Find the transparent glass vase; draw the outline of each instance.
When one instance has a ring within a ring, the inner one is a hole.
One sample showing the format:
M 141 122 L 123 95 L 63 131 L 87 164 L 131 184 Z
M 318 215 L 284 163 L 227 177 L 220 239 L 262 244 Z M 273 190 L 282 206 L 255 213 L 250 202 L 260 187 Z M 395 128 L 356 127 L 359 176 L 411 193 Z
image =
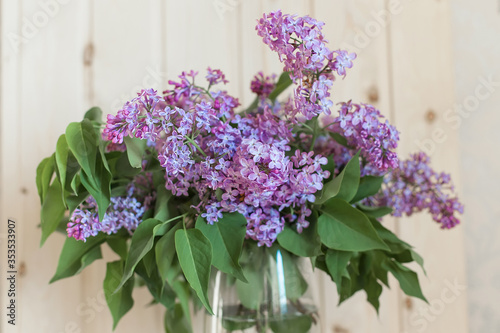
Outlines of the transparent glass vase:
M 209 333 L 243 332 L 248 333 L 320 333 L 318 312 L 313 300 L 309 282 L 314 282 L 313 277 L 311 263 L 307 258 L 298 257 L 276 246 L 269 248 L 253 246 L 246 246 L 241 256 L 240 263 L 248 283 L 236 279 L 232 276 L 216 270 L 212 271 L 212 276 L 209 295 L 213 310 L 215 316 L 205 315 L 204 332 Z

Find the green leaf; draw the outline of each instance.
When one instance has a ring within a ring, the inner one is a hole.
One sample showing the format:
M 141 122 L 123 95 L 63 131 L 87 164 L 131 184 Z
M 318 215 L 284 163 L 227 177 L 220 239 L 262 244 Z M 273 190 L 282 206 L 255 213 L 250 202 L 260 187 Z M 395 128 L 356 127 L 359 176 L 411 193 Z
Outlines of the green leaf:
M 413 250 L 412 246 L 398 238 L 396 235 L 382 225 L 379 221 L 374 218 L 370 218 L 370 221 L 383 241 L 389 246 L 391 252 L 391 256 L 400 262 L 409 262 L 414 261 L 419 264 L 425 275 L 426 273 L 424 266 L 423 258 L 417 253 Z
M 147 141 L 139 138 L 133 138 L 128 136 L 124 138 L 124 142 L 126 146 L 127 150 L 127 155 L 131 166 L 135 168 L 141 168 L 144 154 L 147 147 Z
M 387 270 L 391 272 L 393 276 L 397 279 L 403 292 L 409 296 L 416 297 L 428 303 L 421 290 L 418 275 L 414 272 L 408 268 L 396 261 L 391 260 L 387 260 L 383 263 Z
M 106 240 L 106 241 L 108 245 L 115 253 L 119 255 L 122 260 L 125 261 L 127 257 L 128 252 L 127 239 L 122 237 L 116 236 L 108 236 Z
M 148 276 L 152 276 L 157 268 L 155 264 L 156 263 L 155 252 L 152 248 L 141 260 L 146 270 L 146 272 Z
M 400 252 L 395 254 L 391 254 L 391 257 L 395 259 L 397 261 L 401 263 L 408 263 L 414 261 L 421 267 L 425 275 L 427 275 L 426 271 L 423 264 L 423 258 L 410 247 L 408 247 L 408 248 Z
M 230 318 L 224 319 L 226 318 L 222 318 L 222 327 L 226 330 L 230 332 L 236 331 L 240 331 L 244 332 L 244 330 L 245 330 L 256 325 L 256 321 L 254 320 L 240 320 L 236 318 L 234 319 Z
M 275 258 L 279 266 L 280 254 L 283 266 L 283 272 L 285 280 L 286 296 L 289 300 L 296 301 L 307 291 L 308 285 L 306 281 L 302 275 L 300 270 L 298 266 L 297 258 L 292 256 L 288 252 L 279 250 L 276 253 Z
M 377 250 L 373 251 L 370 251 L 366 252 L 366 255 L 369 256 L 372 264 L 372 270 L 375 277 L 383 283 L 388 287 L 389 287 L 388 278 L 388 272 L 386 268 L 383 264 L 386 259 L 387 261 L 387 256 L 385 252 Z
M 165 314 L 164 321 L 164 327 L 166 333 L 191 333 L 192 331 L 190 322 L 189 317 L 185 311 L 180 304 L 175 304 L 174 308 L 170 310 L 168 308 Z
M 91 120 L 85 119 L 81 122 L 74 122 L 69 124 L 66 130 L 66 138 L 69 148 L 86 174 L 93 179 L 95 173 L 97 149 L 97 138 Z M 93 182 L 92 185 L 96 185 Z
M 330 136 L 338 143 L 343 146 L 347 148 L 351 149 L 353 148 L 349 146 L 346 138 L 340 134 L 335 132 L 329 132 Z
M 317 219 L 315 216 L 310 218 L 310 225 L 299 234 L 299 233 L 287 224 L 280 234 L 279 232 L 277 239 L 279 244 L 286 250 L 296 255 L 304 257 L 314 257 L 322 254 L 321 247 L 321 242 L 317 228 Z
M 325 259 L 329 274 L 336 283 L 339 294 L 341 293 L 342 281 L 343 277 L 350 279 L 350 276 L 347 267 L 351 258 L 353 254 L 352 252 L 340 251 L 328 249 L 326 255 Z
M 61 195 L 62 191 L 61 186 L 58 179 L 56 178 L 48 189 L 43 203 L 41 209 L 41 224 L 42 234 L 40 246 L 42 246 L 46 240 L 57 228 L 60 222 L 64 215 L 66 208 Z
M 181 228 L 182 228 L 182 223 L 177 223 L 164 235 L 160 238 L 156 244 L 155 248 L 156 256 L 156 262 L 158 269 L 160 275 L 163 281 L 168 280 L 170 270 L 171 270 L 174 258 L 176 253 L 175 250 L 175 232 Z M 173 281 L 169 281 L 169 283 L 173 284 Z
M 84 119 L 87 119 L 91 121 L 100 122 L 102 121 L 102 114 L 103 114 L 102 110 L 98 107 L 93 107 L 87 111 L 84 116 Z
M 347 251 L 365 251 L 375 249 L 389 250 L 388 246 L 381 240 L 372 224 L 365 215 L 345 201 L 337 198 L 334 198 L 327 201 L 321 211 L 322 213 L 318 220 L 318 231 L 321 239 L 324 244 L 331 249 Z
M 350 202 L 357 202 L 363 199 L 374 195 L 379 192 L 380 189 L 383 182 L 384 176 L 365 176 L 360 179 L 358 190 L 355 195 L 353 199 L 350 200 Z
M 54 154 L 42 160 L 38 166 L 36 172 L 36 182 L 41 204 L 43 204 L 52 179 L 52 177 L 55 171 L 55 159 Z
M 190 288 L 188 283 L 181 281 L 177 280 L 173 282 L 172 287 L 176 294 L 179 300 L 185 316 L 188 323 L 189 323 L 188 328 L 190 333 L 192 330 L 191 325 L 190 306 L 189 308 L 190 300 Z
M 81 172 L 80 176 L 82 183 L 88 191 L 96 201 L 98 208 L 99 219 L 101 222 L 110 204 L 111 190 L 110 186 L 111 184 L 111 175 L 107 169 L 100 155 L 98 153 L 96 161 L 93 178 L 89 178 L 88 174 L 84 172 Z
M 81 183 L 80 176 L 77 174 L 72 180 L 70 186 L 73 191 L 74 194 L 79 195 L 78 189 L 80 185 L 84 186 Z
M 175 232 L 175 245 L 179 261 L 184 274 L 191 287 L 196 291 L 198 297 L 210 314 L 214 315 L 208 300 L 207 294 L 212 258 L 212 247 L 209 240 L 203 234 L 199 229 L 181 229 Z
M 281 93 L 293 83 L 288 72 L 283 72 L 280 76 L 273 91 L 269 94 L 269 99 L 274 102 Z
M 129 279 L 119 290 L 115 292 L 120 282 L 120 278 L 123 274 L 123 261 L 115 261 L 107 263 L 106 275 L 103 284 L 105 298 L 113 318 L 113 330 L 115 329 L 119 321 L 132 307 L 134 303 L 132 296 L 132 292 L 134 287 L 134 283 L 133 278 Z
M 364 205 L 357 203 L 357 208 L 367 215 L 374 218 L 379 218 L 392 213 L 393 209 L 390 207 L 383 206 L 381 207 L 372 207 Z
M 155 206 L 155 213 L 154 218 L 159 220 L 161 221 L 165 221 L 171 218 L 172 218 L 171 213 L 169 209 L 169 202 L 172 197 L 173 196 L 171 192 L 167 190 L 164 186 L 160 186 L 157 190 L 157 194 Z
M 267 268 L 263 266 L 262 257 L 253 255 L 252 262 L 242 266 L 244 275 L 248 282 L 247 283 L 236 279 L 236 285 L 238 297 L 244 307 L 254 310 L 258 310 L 264 296 L 264 288 L 263 271 Z
M 145 260 L 146 256 L 138 263 L 135 269 L 135 273 L 141 277 L 146 284 L 150 293 L 154 297 L 154 301 L 163 305 L 167 308 L 173 308 L 175 301 L 176 295 L 170 286 L 164 283 L 158 273 L 155 266 L 151 271 L 151 267 L 146 267 L 147 264 Z M 147 273 L 149 269 L 150 273 Z M 148 265 L 152 266 L 151 264 Z
M 247 221 L 245 217 L 238 213 L 227 213 L 217 222 L 210 226 L 200 215 L 196 222 L 196 228 L 201 231 L 206 238 L 210 241 L 213 251 L 216 255 L 212 257 L 212 263 L 216 268 L 245 282 L 247 281 L 244 276 L 239 261 L 246 233 L 246 229 Z
M 50 284 L 58 280 L 78 274 L 87 266 L 97 259 L 101 258 L 100 246 L 105 240 L 105 235 L 101 233 L 94 237 L 90 237 L 84 242 L 68 237 L 63 246 L 55 274 L 50 281 Z
M 87 198 L 89 194 L 88 192 L 83 185 L 82 185 L 77 188 L 76 194 L 77 193 L 79 194 L 77 195 L 68 195 L 66 198 L 66 204 L 69 211 L 70 216 L 76 208 Z M 78 174 L 74 179 L 79 178 Z M 68 192 L 65 193 L 68 194 Z
M 333 178 L 332 180 L 324 184 L 324 188 L 319 197 L 316 198 L 315 204 L 320 205 L 324 203 L 328 200 L 335 197 L 336 198 L 343 199 L 348 202 L 352 200 L 356 194 L 358 189 L 360 179 L 359 150 L 351 159 L 337 177 Z
M 299 315 L 287 317 L 287 316 L 283 317 L 278 320 L 274 320 L 269 322 L 269 326 L 274 333 L 301 333 L 308 332 L 312 325 L 312 317 L 307 314 L 302 314 L 304 315 Z
M 139 224 L 137 228 L 134 232 L 131 241 L 129 253 L 126 261 L 123 276 L 121 281 L 118 285 L 117 290 L 123 287 L 133 274 L 135 268 L 141 259 L 152 249 L 154 241 L 154 228 L 163 222 L 153 219 L 147 219 Z
M 62 134 L 59 138 L 57 144 L 55 155 L 55 159 L 60 181 L 62 188 L 70 192 L 72 189 L 70 185 L 77 173 L 80 169 L 78 162 L 71 152 L 67 143 L 65 134 Z M 73 193 L 77 195 L 75 189 L 73 189 Z
M 365 290 L 367 295 L 367 301 L 374 307 L 378 314 L 380 305 L 379 301 L 380 295 L 381 295 L 383 290 L 382 286 L 378 283 L 376 278 L 370 274 L 369 274 L 367 275 L 366 276 L 366 281 L 364 287 Z

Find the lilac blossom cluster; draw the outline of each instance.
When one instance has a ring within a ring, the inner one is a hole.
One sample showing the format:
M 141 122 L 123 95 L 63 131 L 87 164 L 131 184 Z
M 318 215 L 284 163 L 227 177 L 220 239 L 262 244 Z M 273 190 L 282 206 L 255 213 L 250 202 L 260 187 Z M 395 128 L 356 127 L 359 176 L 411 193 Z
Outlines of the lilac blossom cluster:
M 327 163 L 327 159 L 312 152 L 307 153 L 296 150 L 293 156 L 287 156 L 286 152 L 290 150 L 287 137 L 290 133 L 283 121 L 279 121 L 266 109 L 264 113 L 243 118 L 237 116 L 233 121 L 237 126 L 236 149 L 230 152 L 231 160 L 224 159 L 212 160 L 205 164 L 201 181 L 194 185 L 202 196 L 205 188 L 223 190 L 220 199 L 212 192 L 207 203 L 208 210 L 201 215 L 211 224 L 216 222 L 223 212 L 239 212 L 247 218 L 247 236 L 258 241 L 259 245 L 271 246 L 277 236 L 283 229 L 286 223 L 293 223 L 299 232 L 310 225 L 306 218 L 312 213 L 307 204 L 315 201 L 314 193 L 323 188 L 323 181 L 331 174 L 320 167 Z
M 364 174 L 371 174 L 382 175 L 389 169 L 393 169 L 398 167 L 398 158 L 395 151 L 399 140 L 399 132 L 387 120 L 383 121 L 383 117 L 379 110 L 372 106 L 367 104 L 355 104 L 350 101 L 342 104 L 339 112 L 339 116 L 334 119 L 333 123 L 329 128 L 333 131 L 342 135 L 347 141 L 348 146 L 356 151 L 361 149 L 361 156 L 365 158 Z
M 360 150 L 362 158 L 360 162 L 361 172 L 361 176 L 369 175 L 380 176 L 384 175 L 389 169 L 394 169 L 399 167 L 398 158 L 395 150 L 397 147 L 399 139 L 399 133 L 394 126 L 389 123 L 377 109 L 370 105 L 364 104 L 355 104 L 350 101 L 347 103 L 342 103 L 338 117 L 322 117 L 321 123 L 326 132 L 315 139 L 314 146 L 314 151 L 325 156 L 332 156 L 335 163 L 338 168 L 344 167 L 356 152 Z M 346 143 L 342 144 L 333 139 L 328 133 L 333 134 L 338 134 L 346 140 Z
M 418 169 L 427 165 L 424 160 L 417 166 L 412 179 L 402 176 L 409 165 L 400 163 L 395 152 L 400 133 L 373 106 L 365 104 L 342 103 L 338 116 L 326 116 L 328 125 L 320 129 L 316 117 L 323 113 L 330 115 L 329 90 L 336 75 L 345 76 L 347 68 L 351 68 L 355 55 L 342 50 L 329 51 L 321 31 L 323 23 L 310 18 L 284 15 L 279 11 L 264 16 L 257 26 L 258 33 L 279 56 L 297 87 L 293 98 L 284 103 L 270 103 L 267 99 L 275 87 L 275 77 L 258 73 L 251 83 L 251 90 L 261 98 L 260 107 L 251 113 L 235 114 L 240 102 L 225 91 L 211 88 L 228 82 L 221 70 L 208 68 L 206 76 L 207 88 L 196 84 L 198 72 L 182 72 L 178 81 L 169 81 L 171 88 L 160 94 L 151 89 L 143 90 L 114 115 L 108 115 L 104 136 L 115 145 L 120 146 L 126 136 L 147 140 L 149 148 L 156 151 L 158 160 L 165 173 L 165 187 L 174 195 L 188 197 L 192 207 L 210 224 L 217 223 L 224 213 L 239 212 L 247 218 L 247 237 L 257 241 L 260 246 L 271 246 L 287 223 L 300 232 L 309 226 L 308 220 L 316 192 L 321 190 L 330 173 L 321 167 L 328 163 L 326 156 L 331 156 L 336 164 L 335 176 L 357 151 L 361 151 L 361 175 L 382 175 L 390 169 L 394 169 L 381 195 L 374 199 L 394 207 L 396 212 L 409 213 L 427 208 L 440 223 L 450 227 L 459 222 L 447 213 L 450 208 L 458 210 L 457 203 L 444 200 L 430 204 L 430 196 L 422 197 L 423 183 L 440 199 L 446 198 L 437 192 L 450 180 L 443 175 L 430 175 L 422 181 Z M 95 204 L 90 200 L 88 210 L 79 209 L 71 227 L 77 237 L 88 237 L 104 228 L 88 215 L 88 211 L 95 213 Z M 390 199 L 392 194 L 400 194 L 403 182 L 408 189 L 415 184 L 414 192 L 422 195 L 416 199 L 408 201 L 411 193 L 404 190 L 403 199 Z M 332 132 L 345 138 L 343 145 L 331 136 Z M 137 215 L 146 203 L 131 212 Z M 304 118 L 310 123 L 296 124 Z
M 280 61 L 284 63 L 284 71 L 289 72 L 292 79 L 297 86 L 294 92 L 294 99 L 295 107 L 287 117 L 294 119 L 299 113 L 309 120 L 321 113 L 330 114 L 330 109 L 333 104 L 330 98 L 330 89 L 335 79 L 333 72 L 340 76 L 346 76 L 346 69 L 353 66 L 352 60 L 356 59 L 356 54 L 341 50 L 332 51 L 327 46 L 327 42 L 322 32 L 323 23 L 308 16 L 300 17 L 293 15 L 283 14 L 280 10 L 265 15 L 258 22 L 256 28 L 258 35 L 262 37 L 264 42 L 274 51 L 278 53 Z
M 251 82 L 251 91 L 258 95 L 260 98 L 265 99 L 269 96 L 275 87 L 275 81 L 276 75 L 266 76 L 261 72 L 259 72 L 254 78 Z
M 446 229 L 450 229 L 460 222 L 454 213 L 463 213 L 463 205 L 459 202 L 457 197 L 452 196 L 454 189 L 449 175 L 445 173 L 438 173 L 429 166 L 430 160 L 426 153 L 421 152 L 411 155 L 410 159 L 399 162 L 399 167 L 388 174 L 384 180 L 383 190 L 369 201 L 373 204 L 382 205 L 392 207 L 394 216 L 410 215 L 424 210 L 428 210 L 435 221 L 441 224 L 441 228 Z
M 121 229 L 125 229 L 131 234 L 142 221 L 143 214 L 150 208 L 155 198 L 155 193 L 151 188 L 151 176 L 141 176 L 135 178 L 133 182 L 128 185 L 126 196 L 114 197 L 110 199 L 111 203 L 101 221 L 99 221 L 98 210 L 97 204 L 94 198 L 90 196 L 74 210 L 67 225 L 67 232 L 68 236 L 80 240 L 86 241 L 87 238 L 95 236 L 100 232 L 111 234 L 117 233 Z
M 193 204 L 210 224 L 217 222 L 224 212 L 239 212 L 248 218 L 247 236 L 258 241 L 260 245 L 271 246 L 286 222 L 293 223 L 299 231 L 308 226 L 307 217 L 312 213 L 307 204 L 315 200 L 314 193 L 322 188 L 323 180 L 330 175 L 320 167 L 328 162 L 323 156 L 297 151 L 291 157 L 286 154 L 291 149 L 289 143 L 293 138 L 291 124 L 279 119 L 267 105 L 260 114 L 236 115 L 233 110 L 239 104 L 224 92 L 207 90 L 213 85 L 224 80 L 213 77 L 214 73 L 222 78 L 223 74 L 219 71 L 209 70 L 207 77 L 209 88 L 205 90 L 194 85 L 195 74 L 181 75 L 181 83 L 172 82 L 173 88 L 161 96 L 151 90 L 143 91 L 114 116 L 109 116 L 105 132 L 110 141 L 120 143 L 126 135 L 148 140 L 155 144 L 160 164 L 165 170 L 165 187 L 177 196 L 189 196 L 195 189 L 199 202 Z

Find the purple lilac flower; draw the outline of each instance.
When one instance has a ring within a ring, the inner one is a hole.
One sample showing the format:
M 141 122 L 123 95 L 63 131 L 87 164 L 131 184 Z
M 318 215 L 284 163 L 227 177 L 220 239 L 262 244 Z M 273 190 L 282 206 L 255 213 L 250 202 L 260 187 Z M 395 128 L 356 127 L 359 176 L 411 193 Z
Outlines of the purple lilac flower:
M 441 224 L 441 228 L 445 229 L 449 229 L 460 223 L 459 219 L 455 215 L 455 213 L 463 213 L 463 206 L 453 194 L 454 188 L 448 174 L 435 172 L 429 165 L 430 161 L 429 157 L 425 153 L 421 152 L 416 154 L 411 155 L 410 159 L 399 162 L 399 168 L 392 171 L 384 180 L 384 184 L 382 192 L 376 195 L 369 203 L 388 206 L 393 208 L 394 210 L 392 215 L 397 216 L 405 215 L 409 216 L 416 212 L 427 210 L 431 213 L 434 220 Z
M 361 150 L 361 154 L 364 158 L 366 162 L 363 174 L 382 175 L 389 169 L 393 169 L 398 167 L 398 159 L 395 151 L 399 138 L 399 133 L 394 126 L 390 125 L 388 121 L 382 122 L 383 117 L 379 110 L 368 104 L 355 104 L 349 101 L 348 103 L 343 103 L 339 112 L 339 116 L 333 120 L 333 124 L 329 127 L 332 131 L 340 134 L 346 138 L 348 144 L 354 151 Z M 341 153 L 338 148 L 336 153 Z
M 141 124 L 141 119 L 146 119 L 140 130 L 157 133 L 155 144 L 161 166 L 165 168 L 165 187 L 177 196 L 188 196 L 190 189 L 194 189 L 201 203 L 193 205 L 210 224 L 216 223 L 224 212 L 240 212 L 248 219 L 247 236 L 257 241 L 259 245 L 271 246 L 279 233 L 283 230 L 285 222 L 295 224 L 299 232 L 308 226 L 307 218 L 312 211 L 306 206 L 315 200 L 314 193 L 321 189 L 323 179 L 329 176 L 329 172 L 321 170 L 321 166 L 327 163 L 327 159 L 309 152 L 305 157 L 298 152 L 301 161 L 288 157 L 286 153 L 291 149 L 289 144 L 293 137 L 290 123 L 280 120 L 267 105 L 260 114 L 241 116 L 227 111 L 228 118 L 226 123 L 219 119 L 224 101 L 231 101 L 230 111 L 237 104 L 225 94 L 216 94 L 216 99 L 222 97 L 221 102 L 217 107 L 214 100 L 201 97 L 188 110 L 156 103 L 163 108 L 158 112 L 150 108 L 142 111 L 136 121 Z M 109 213 L 103 224 L 106 230 L 113 231 L 120 227 L 112 223 L 116 219 L 115 214 Z M 132 226 L 136 225 L 135 214 L 127 214 L 126 218 L 120 214 Z M 127 134 L 137 136 L 137 124 L 132 122 L 131 129 Z M 135 202 L 126 202 L 127 206 L 138 207 Z M 114 128 L 107 133 L 112 137 Z M 157 122 L 150 120 L 157 118 L 162 120 Z M 119 212 L 121 202 L 116 204 Z M 153 117 L 148 121 L 148 113 Z M 167 126 L 161 124 L 167 122 Z
M 294 107 L 288 115 L 291 120 L 296 120 L 296 115 L 302 115 L 307 121 L 324 112 L 328 115 L 333 104 L 330 98 L 330 89 L 335 79 L 333 72 L 345 77 L 347 68 L 351 68 L 356 55 L 343 50 L 332 51 L 327 46 L 327 42 L 322 33 L 323 22 L 318 21 L 308 16 L 300 17 L 284 14 L 280 10 L 266 15 L 258 21 L 256 28 L 258 35 L 262 37 L 265 44 L 278 53 L 280 61 L 284 63 L 284 71 L 289 72 L 292 79 L 297 86 L 294 92 Z
M 74 211 L 67 225 L 67 230 L 68 236 L 85 242 L 87 238 L 95 236 L 100 232 L 111 234 L 117 233 L 122 228 L 132 233 L 142 221 L 142 217 L 146 210 L 150 208 L 155 198 L 155 193 L 151 187 L 152 181 L 151 174 L 137 176 L 127 189 L 127 196 L 121 197 L 111 197 L 111 202 L 102 220 L 99 222 L 98 209 L 97 203 L 91 195 Z
M 334 62 L 333 61 L 332 67 L 337 73 L 337 74 L 345 77 L 346 73 L 346 68 L 352 68 L 353 64 L 352 60 L 356 59 L 357 55 L 354 53 L 348 53 L 347 51 L 343 50 L 338 50 L 334 52 L 337 54 L 337 55 Z
M 251 91 L 258 95 L 259 97 L 264 99 L 268 97 L 275 87 L 275 81 L 276 75 L 266 76 L 261 72 L 259 72 L 254 78 L 251 82 Z
M 221 83 L 226 84 L 230 81 L 226 80 L 225 76 L 221 70 L 217 69 L 212 70 L 209 66 L 207 72 L 206 78 L 210 85 L 213 85 Z

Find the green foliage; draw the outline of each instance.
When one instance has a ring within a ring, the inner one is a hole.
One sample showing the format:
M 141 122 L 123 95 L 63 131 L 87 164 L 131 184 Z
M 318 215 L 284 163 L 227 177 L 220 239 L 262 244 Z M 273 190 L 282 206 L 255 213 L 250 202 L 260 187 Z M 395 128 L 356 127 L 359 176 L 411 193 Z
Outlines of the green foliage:
M 90 238 L 87 242 L 78 241 L 73 238 L 66 238 L 59 260 L 55 275 L 51 278 L 50 283 L 54 282 L 58 280 L 78 274 L 87 266 L 97 259 L 101 258 L 100 246 L 105 240 L 105 234 L 99 234 L 98 236 Z
M 329 273 L 332 278 L 336 283 L 339 294 L 341 293 L 342 280 L 343 278 L 350 279 L 350 276 L 347 267 L 352 256 L 353 256 L 353 252 L 340 251 L 328 249 L 325 258 L 326 265 Z
M 134 285 L 133 279 L 128 280 L 126 284 L 116 292 L 115 291 L 120 283 L 120 278 L 123 274 L 124 261 L 114 261 L 107 264 L 106 276 L 103 283 L 103 287 L 105 298 L 113 318 L 113 329 L 115 329 L 119 321 L 132 307 L 134 302 L 132 297 L 132 293 Z
M 130 164 L 134 168 L 141 168 L 143 159 L 147 145 L 147 140 L 142 140 L 138 138 L 125 137 L 124 142 L 127 148 L 127 154 Z
M 236 279 L 236 288 L 239 299 L 244 307 L 253 310 L 258 310 L 264 295 L 264 280 L 263 273 L 266 269 L 266 262 L 265 258 L 266 254 L 264 250 L 252 246 L 251 249 L 245 252 L 241 259 L 244 276 L 247 278 L 247 283 Z
M 36 172 L 36 182 L 39 196 L 42 204 L 45 200 L 46 195 L 52 179 L 52 177 L 55 171 L 55 158 L 53 153 L 53 155 L 42 160 L 38 166 Z
M 349 201 L 353 202 L 357 202 L 365 198 L 375 195 L 380 189 L 383 182 L 383 176 L 378 177 L 374 176 L 365 176 L 360 178 L 359 182 L 359 186 L 357 191 L 354 197 Z
M 152 173 L 156 194 L 154 207 L 145 213 L 144 218 L 132 235 L 124 231 L 112 235 L 98 234 L 84 242 L 69 238 L 65 241 L 55 274 L 51 282 L 78 274 L 94 261 L 102 258 L 101 245 L 105 242 L 115 253 L 120 260 L 108 263 L 104 286 L 105 296 L 113 318 L 113 328 L 133 305 L 132 292 L 134 285 L 146 286 L 153 297 L 153 301 L 166 307 L 165 332 L 191 333 L 190 302 L 203 305 L 212 313 L 208 297 L 208 286 L 212 269 L 227 273 L 234 284 L 242 306 L 251 312 L 259 311 L 264 296 L 264 273 L 268 268 L 265 263 L 273 265 L 283 262 L 287 300 L 293 304 L 306 292 L 308 286 L 297 265 L 297 257 L 309 257 L 313 266 L 326 272 L 336 284 L 341 303 L 359 291 L 366 292 L 367 300 L 378 311 L 383 285 L 389 287 L 389 273 L 395 276 L 405 294 L 425 300 L 417 274 L 403 264 L 415 262 L 423 268 L 423 260 L 411 247 L 382 225 L 378 219 L 392 212 L 390 207 L 366 207 L 362 202 L 380 191 L 383 177 L 360 176 L 360 161 L 359 152 L 346 164 L 337 176 L 333 176 L 335 164 L 330 156 L 324 168 L 332 173 L 311 206 L 312 214 L 308 217 L 309 227 L 298 233 L 295 224 L 286 223 L 272 248 L 258 248 L 254 242 L 245 240 L 247 219 L 239 213 L 226 214 L 211 226 L 191 208 L 200 201 L 190 192 L 187 197 L 177 197 L 165 188 L 164 171 L 146 146 L 145 140 L 125 138 L 126 152 L 105 152 L 105 145 L 100 136 L 102 112 L 99 108 L 92 108 L 86 113 L 83 121 L 69 124 L 65 133 L 59 137 L 54 154 L 42 160 L 36 171 L 36 182 L 41 204 L 41 245 L 55 230 L 64 231 L 68 217 L 89 194 L 96 199 L 101 220 L 109 206 L 111 197 L 125 195 L 127 186 L 135 176 L 146 171 Z M 273 332 L 306 332 L 312 324 L 312 316 L 305 315 L 266 323 Z M 240 331 L 256 325 L 256 321 L 241 321 L 225 319 L 222 324 L 229 331 Z M 284 73 L 269 98 L 273 101 L 292 83 L 288 74 Z M 332 135 L 339 144 L 347 145 L 345 138 L 337 134 Z M 265 256 L 273 256 L 270 264 Z
M 398 281 L 402 290 L 408 295 L 419 298 L 426 302 L 427 301 L 423 294 L 421 290 L 420 285 L 417 274 L 397 261 L 393 260 L 386 260 L 383 264 L 384 269 L 386 269 L 391 272 Z
M 341 199 L 333 198 L 326 202 L 321 210 L 322 214 L 318 220 L 318 230 L 322 241 L 328 248 L 346 251 L 363 251 L 375 249 L 389 250 L 388 246 L 381 240 L 376 231 L 366 216 L 347 202 Z
M 135 268 L 141 259 L 152 249 L 155 235 L 154 232 L 155 228 L 161 224 L 162 222 L 155 219 L 148 219 L 139 224 L 132 237 L 129 252 L 125 263 L 125 267 L 123 271 L 123 277 L 118 285 L 117 290 L 121 288 L 132 276 Z
M 95 199 L 98 205 L 99 219 L 102 220 L 110 202 L 110 188 L 111 176 L 107 160 L 103 158 L 102 149 L 100 145 L 100 139 L 94 129 L 92 122 L 85 118 L 82 122 L 75 122 L 69 124 L 66 130 L 66 139 L 68 146 L 81 168 L 80 180 L 87 190 Z
M 103 114 L 102 110 L 98 107 L 93 107 L 87 111 L 84 116 L 84 118 L 97 123 L 100 123 L 102 119 L 102 114 Z
M 207 293 L 210 274 L 210 270 L 212 259 L 212 246 L 209 240 L 203 234 L 199 229 L 181 229 L 176 231 L 175 236 L 175 245 L 180 264 L 185 276 L 191 287 L 195 290 L 198 297 L 210 314 L 214 314 L 213 313 L 209 303 Z
M 358 151 L 351 159 L 337 177 L 335 177 L 330 181 L 324 184 L 323 189 L 317 197 L 315 203 L 316 205 L 320 205 L 332 198 L 336 198 L 343 199 L 348 202 L 354 198 L 358 190 L 360 178 L 359 153 Z
M 288 251 L 298 256 L 307 257 L 313 257 L 321 254 L 321 240 L 318 234 L 317 219 L 314 215 L 309 219 L 310 225 L 306 228 L 300 234 L 293 228 L 288 225 L 286 225 L 283 231 L 279 234 L 277 239 L 279 244 Z
M 210 226 L 201 216 L 197 218 L 196 226 L 210 242 L 212 246 L 213 252 L 217 254 L 212 257 L 212 263 L 216 268 L 245 282 L 246 280 L 242 271 L 239 261 L 246 233 L 246 226 L 247 222 L 245 217 L 238 213 L 233 213 L 229 214 L 224 214 L 222 219 Z
M 269 325 L 273 333 L 299 333 L 308 332 L 312 325 L 312 319 L 310 315 L 304 314 L 305 315 L 285 317 L 279 320 L 271 321 Z
M 164 321 L 164 327 L 166 333 L 191 333 L 192 331 L 190 321 L 189 312 L 186 312 L 181 305 L 177 303 L 173 309 L 167 309 L 165 314 Z
M 169 273 L 172 269 L 176 253 L 175 244 L 175 232 L 182 227 L 182 223 L 177 223 L 164 235 L 160 238 L 156 244 L 155 250 L 156 252 L 156 262 L 158 269 L 160 275 L 164 281 L 168 281 L 172 284 L 173 282 L 172 277 L 169 277 Z
M 55 179 L 48 189 L 43 201 L 41 209 L 41 224 L 42 232 L 41 245 L 43 245 L 49 235 L 53 233 L 57 228 L 60 222 L 64 215 L 66 208 L 61 195 L 62 189 L 58 179 Z

